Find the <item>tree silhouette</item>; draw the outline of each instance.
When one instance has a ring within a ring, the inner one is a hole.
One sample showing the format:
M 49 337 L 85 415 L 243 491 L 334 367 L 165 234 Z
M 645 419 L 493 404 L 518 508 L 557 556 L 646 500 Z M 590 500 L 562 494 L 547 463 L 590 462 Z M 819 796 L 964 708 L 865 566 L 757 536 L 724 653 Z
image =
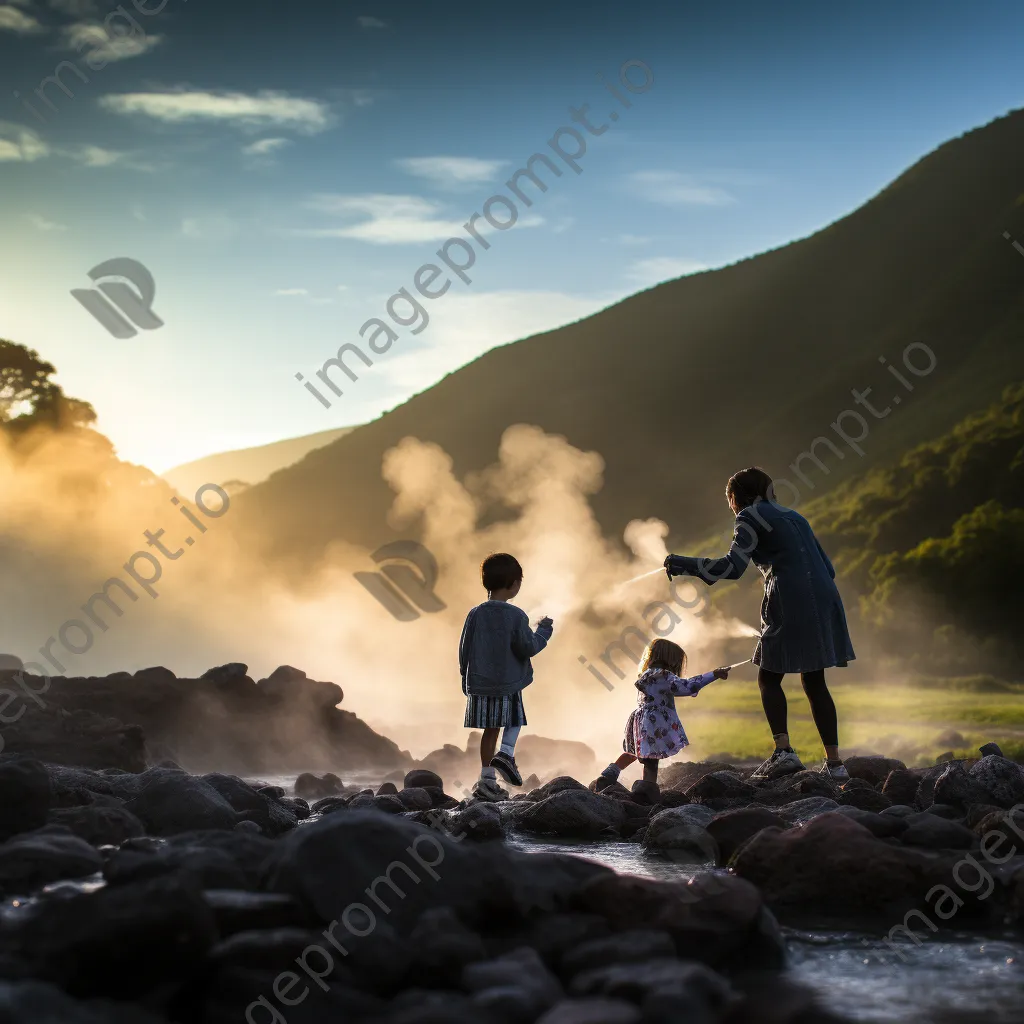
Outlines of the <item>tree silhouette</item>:
M 0 429 L 10 434 L 21 434 L 35 427 L 44 426 L 56 429 L 67 429 L 92 424 L 96 419 L 96 413 L 89 403 L 65 396 L 62 387 L 50 379 L 57 371 L 52 364 L 42 359 L 36 351 L 9 340 L 0 339 Z

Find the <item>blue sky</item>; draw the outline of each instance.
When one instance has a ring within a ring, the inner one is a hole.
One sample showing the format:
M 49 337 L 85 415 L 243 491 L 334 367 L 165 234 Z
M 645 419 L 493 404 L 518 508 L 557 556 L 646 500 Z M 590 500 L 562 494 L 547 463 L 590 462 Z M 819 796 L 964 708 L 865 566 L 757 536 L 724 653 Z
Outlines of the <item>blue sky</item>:
M 0 335 L 34 347 L 56 364 L 68 393 L 92 401 L 122 456 L 160 470 L 201 455 L 368 420 L 498 343 L 578 318 L 648 285 L 700 268 L 719 266 L 804 236 L 852 210 L 935 145 L 1021 105 L 1024 8 L 1012 3 L 687 3 L 552 5 L 525 1 L 510 5 L 311 2 L 287 6 L 267 0 L 138 0 L 103 24 L 116 6 L 100 0 L 0 0 L 0 213 L 4 239 L 0 297 Z M 447 294 L 427 304 L 430 326 L 401 338 L 326 410 L 294 378 L 313 373 L 387 301 L 530 155 L 541 150 L 583 102 L 597 123 L 616 108 L 622 116 L 601 136 L 590 137 L 579 175 L 566 170 L 509 231 L 492 231 L 467 284 L 455 279 Z M 142 261 L 157 282 L 154 309 L 165 326 L 127 339 L 112 338 L 68 293 L 89 286 L 88 270 L 116 256 Z M 655 81 L 626 111 L 604 88 L 628 59 L 646 62 Z M 66 65 L 60 77 L 74 96 L 46 87 L 52 110 L 33 94 L 61 61 L 73 61 L 88 82 Z

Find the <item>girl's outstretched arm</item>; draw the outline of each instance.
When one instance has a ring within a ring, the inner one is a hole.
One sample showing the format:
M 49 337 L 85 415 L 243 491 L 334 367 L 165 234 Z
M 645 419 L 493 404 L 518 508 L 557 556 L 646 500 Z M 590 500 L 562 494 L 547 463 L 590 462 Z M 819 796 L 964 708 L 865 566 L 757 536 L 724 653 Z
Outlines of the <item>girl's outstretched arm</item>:
M 718 678 L 717 671 L 711 671 L 698 676 L 683 678 L 669 673 L 669 691 L 676 696 L 687 696 L 694 697 L 707 685 Z

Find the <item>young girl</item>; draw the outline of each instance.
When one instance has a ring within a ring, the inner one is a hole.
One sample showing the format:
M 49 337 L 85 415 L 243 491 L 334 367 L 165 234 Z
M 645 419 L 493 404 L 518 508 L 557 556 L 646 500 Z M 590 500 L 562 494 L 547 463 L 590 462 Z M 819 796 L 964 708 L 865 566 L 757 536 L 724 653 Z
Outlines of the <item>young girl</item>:
M 720 668 L 697 677 L 681 678 L 686 659 L 685 651 L 678 645 L 666 639 L 656 639 L 647 646 L 640 664 L 640 675 L 634 684 L 639 692 L 637 708 L 632 712 L 626 724 L 623 743 L 624 753 L 601 773 L 601 778 L 616 782 L 621 771 L 638 759 L 643 766 L 644 782 L 657 783 L 658 760 L 676 755 L 689 743 L 676 711 L 674 697 L 679 696 L 695 696 L 705 686 L 716 679 L 728 679 L 728 669 Z

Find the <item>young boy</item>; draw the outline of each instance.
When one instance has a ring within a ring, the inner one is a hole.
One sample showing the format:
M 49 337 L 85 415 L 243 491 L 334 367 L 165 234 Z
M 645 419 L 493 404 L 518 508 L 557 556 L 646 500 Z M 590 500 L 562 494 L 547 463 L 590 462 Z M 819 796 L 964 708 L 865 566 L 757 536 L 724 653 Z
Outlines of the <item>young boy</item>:
M 512 786 L 522 786 L 522 779 L 514 758 L 514 749 L 521 727 L 526 724 L 521 691 L 534 680 L 530 657 L 543 650 L 552 634 L 552 620 L 546 617 L 539 622 L 536 631 L 531 630 L 527 614 L 508 602 L 518 594 L 523 580 L 523 571 L 518 561 L 508 553 L 491 554 L 481 565 L 482 583 L 489 599 L 469 612 L 461 635 L 459 656 L 463 691 L 467 696 L 465 727 L 483 729 L 481 741 L 481 776 L 473 791 L 476 797 L 491 800 L 500 799 L 503 792 L 497 783 L 496 772 Z M 495 753 L 499 731 L 504 728 L 500 750 Z

